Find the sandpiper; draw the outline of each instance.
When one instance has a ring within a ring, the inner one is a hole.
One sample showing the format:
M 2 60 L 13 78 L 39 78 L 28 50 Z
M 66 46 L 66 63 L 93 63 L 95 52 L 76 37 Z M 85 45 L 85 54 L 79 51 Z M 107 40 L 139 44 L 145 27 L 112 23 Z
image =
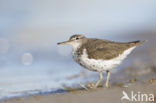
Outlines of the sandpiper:
M 73 57 L 75 61 L 85 68 L 89 70 L 99 72 L 99 79 L 93 87 L 93 88 L 97 88 L 103 78 L 103 72 L 107 72 L 107 76 L 105 86 L 109 88 L 109 84 L 110 70 L 114 68 L 120 64 L 127 56 L 129 54 L 130 54 L 133 49 L 137 46 L 144 43 L 146 41 L 140 41 L 124 42 L 116 42 L 107 40 L 103 40 L 94 38 L 88 38 L 84 36 L 79 34 L 74 34 L 76 35 L 71 36 L 69 40 L 68 41 L 57 43 L 60 44 L 67 44 L 71 45 L 73 49 L 72 54 Z

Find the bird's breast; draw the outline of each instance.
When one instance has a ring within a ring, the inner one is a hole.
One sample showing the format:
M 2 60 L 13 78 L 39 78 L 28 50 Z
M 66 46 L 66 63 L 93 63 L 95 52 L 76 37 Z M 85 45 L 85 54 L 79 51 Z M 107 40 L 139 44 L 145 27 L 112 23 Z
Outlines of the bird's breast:
M 80 55 L 79 52 L 75 51 L 73 51 L 73 54 L 72 52 L 74 60 L 82 66 L 86 68 L 87 69 L 91 70 L 92 71 L 102 72 L 103 71 L 109 70 L 119 65 L 122 61 L 122 60 L 126 58 L 126 56 L 136 47 L 132 47 L 134 48 L 131 48 L 127 50 L 122 54 L 117 57 L 110 60 L 98 59 L 92 59 L 88 58 L 87 50 L 85 49 L 83 49 L 83 51 Z
M 78 63 L 80 63 L 80 55 L 78 51 L 73 50 L 72 53 L 73 59 Z

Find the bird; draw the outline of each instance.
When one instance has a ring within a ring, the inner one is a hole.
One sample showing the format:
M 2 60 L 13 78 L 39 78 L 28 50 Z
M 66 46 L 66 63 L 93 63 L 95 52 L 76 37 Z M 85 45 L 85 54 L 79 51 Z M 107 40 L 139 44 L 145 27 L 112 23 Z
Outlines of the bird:
M 64 44 L 71 45 L 72 47 L 72 56 L 75 61 L 83 67 L 91 71 L 99 72 L 99 80 L 95 83 L 97 84 L 93 84 L 93 88 L 97 88 L 103 79 L 103 74 L 105 71 L 107 75 L 106 79 L 105 86 L 107 89 L 109 86 L 110 70 L 118 66 L 127 56 L 129 54 L 136 48 L 136 46 L 140 45 L 146 42 L 146 40 L 142 41 L 138 40 L 137 41 L 125 42 L 119 42 L 107 40 L 100 39 L 94 38 L 88 38 L 81 34 L 73 34 L 67 41 L 56 43 L 59 45 Z

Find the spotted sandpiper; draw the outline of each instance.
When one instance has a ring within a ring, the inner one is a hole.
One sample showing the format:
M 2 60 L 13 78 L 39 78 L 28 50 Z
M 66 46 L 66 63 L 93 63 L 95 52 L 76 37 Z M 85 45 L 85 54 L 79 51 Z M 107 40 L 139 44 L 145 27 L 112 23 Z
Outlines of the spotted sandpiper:
M 103 72 L 107 72 L 107 76 L 105 86 L 109 88 L 109 84 L 110 70 L 117 66 L 126 58 L 128 54 L 130 54 L 133 49 L 137 46 L 144 43 L 146 41 L 140 41 L 124 42 L 117 42 L 106 40 L 99 39 L 93 38 L 88 38 L 84 36 L 79 34 L 74 34 L 76 35 L 71 36 L 69 40 L 68 41 L 57 43 L 60 44 L 67 44 L 71 45 L 73 49 L 72 54 L 73 57 L 75 61 L 85 68 L 89 70 L 99 72 L 99 79 L 93 87 L 93 88 L 97 88 L 103 78 Z

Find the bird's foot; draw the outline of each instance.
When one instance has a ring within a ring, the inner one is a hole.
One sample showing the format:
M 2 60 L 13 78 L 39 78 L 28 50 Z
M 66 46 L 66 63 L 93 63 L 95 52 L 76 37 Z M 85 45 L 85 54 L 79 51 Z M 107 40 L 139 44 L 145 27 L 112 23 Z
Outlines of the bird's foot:
M 91 88 L 95 88 L 95 84 L 93 82 L 89 82 L 86 86 L 84 83 L 80 83 L 80 86 L 85 89 L 87 90 Z
M 93 83 L 94 82 L 89 82 L 88 87 L 95 89 L 99 86 Z
M 88 87 L 93 88 L 95 87 L 95 84 L 93 82 L 89 82 L 88 85 Z

